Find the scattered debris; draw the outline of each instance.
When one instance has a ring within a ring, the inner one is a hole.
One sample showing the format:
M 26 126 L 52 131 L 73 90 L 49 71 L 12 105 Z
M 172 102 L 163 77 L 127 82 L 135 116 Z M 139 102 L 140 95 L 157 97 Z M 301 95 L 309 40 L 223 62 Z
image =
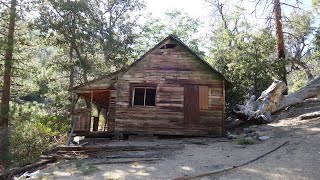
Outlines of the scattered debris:
M 269 139 L 271 137 L 267 136 L 260 136 L 259 139 L 261 141 L 265 141 Z
M 236 139 L 237 137 L 237 135 L 233 134 L 232 134 L 229 132 L 227 132 L 227 138 L 230 139 Z
M 39 175 L 40 171 L 41 170 L 37 170 L 37 171 L 31 173 L 27 171 L 28 172 L 26 172 L 22 175 L 19 177 L 19 179 L 24 178 L 24 179 L 29 178 L 35 178 Z
M 47 157 L 40 159 L 38 162 L 24 166 L 25 167 L 15 168 L 7 172 L 5 172 L 1 177 L 0 175 L 0 179 L 11 179 L 16 175 L 18 175 L 29 171 L 36 170 L 46 165 L 47 164 L 52 163 L 57 161 L 57 157 L 53 156 L 47 156 Z M 33 173 L 29 173 L 29 175 L 31 174 Z

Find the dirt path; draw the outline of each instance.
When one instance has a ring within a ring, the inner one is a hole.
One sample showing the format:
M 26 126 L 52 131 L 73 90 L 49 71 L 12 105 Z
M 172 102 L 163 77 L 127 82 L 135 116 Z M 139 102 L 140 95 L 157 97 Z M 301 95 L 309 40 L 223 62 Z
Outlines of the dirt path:
M 229 172 L 199 179 L 218 179 L 222 180 L 229 179 L 289 179 L 320 179 L 320 117 L 307 119 L 301 118 L 302 117 L 310 116 L 320 113 L 320 104 L 318 100 L 314 102 L 307 102 L 295 107 L 284 113 L 274 116 L 278 119 L 265 127 L 273 128 L 267 131 L 275 140 L 288 140 L 290 143 L 286 146 L 267 156 L 247 166 Z
M 273 117 L 279 120 L 267 125 L 262 125 L 257 127 L 260 134 L 272 137 L 265 141 L 259 141 L 252 145 L 236 145 L 233 140 L 210 138 L 201 138 L 171 139 L 161 140 L 154 138 L 134 138 L 127 141 L 113 142 L 108 145 L 113 146 L 167 146 L 167 149 L 147 151 L 123 152 L 113 156 L 134 156 L 139 158 L 112 159 L 116 162 L 133 160 L 129 163 L 107 163 L 110 159 L 97 158 L 91 159 L 62 161 L 43 170 L 33 179 L 128 179 L 171 179 L 179 177 L 184 177 L 200 173 L 212 171 L 243 163 L 255 158 L 281 144 L 286 141 L 290 142 L 276 151 L 246 166 L 225 173 L 199 178 L 200 179 L 299 179 L 319 179 L 320 175 L 320 117 L 302 120 L 300 116 L 309 113 L 320 112 L 320 102 L 310 102 Z M 158 158 L 154 161 L 140 162 L 141 157 L 152 158 Z

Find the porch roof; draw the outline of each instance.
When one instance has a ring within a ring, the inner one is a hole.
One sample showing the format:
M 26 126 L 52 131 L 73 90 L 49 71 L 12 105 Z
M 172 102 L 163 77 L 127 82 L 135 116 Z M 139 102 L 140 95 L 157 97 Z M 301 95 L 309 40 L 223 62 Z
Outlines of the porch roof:
M 74 93 L 75 93 L 79 96 L 84 98 L 89 101 L 95 104 L 99 105 L 104 108 L 107 108 L 109 104 L 110 91 L 114 91 L 115 89 L 115 83 L 117 82 L 117 78 L 118 73 L 115 72 L 107 76 L 97 79 L 95 79 L 84 84 L 75 87 L 69 90 Z

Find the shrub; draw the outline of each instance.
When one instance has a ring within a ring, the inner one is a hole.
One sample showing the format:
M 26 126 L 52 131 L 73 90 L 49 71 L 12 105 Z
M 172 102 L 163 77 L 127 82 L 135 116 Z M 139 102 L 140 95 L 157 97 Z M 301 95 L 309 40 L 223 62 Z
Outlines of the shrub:
M 93 173 L 97 171 L 99 171 L 99 170 L 95 165 L 91 164 L 87 164 L 83 166 L 82 171 L 84 175 L 88 175 Z
M 236 143 L 240 145 L 244 145 L 248 144 L 251 145 L 255 143 L 255 141 L 250 137 L 244 137 L 244 135 L 242 134 L 238 136 L 236 140 Z
M 9 156 L 10 162 L 10 166 L 13 167 L 26 164 L 31 163 L 37 160 L 41 154 L 41 153 L 50 148 L 50 129 L 38 122 L 26 122 L 15 125 L 15 127 L 11 129 L 10 135 Z
M 9 168 L 24 165 L 30 163 L 35 162 L 43 152 L 51 148 L 54 144 L 53 140 L 58 136 L 67 132 L 70 125 L 67 119 L 64 115 L 50 113 L 45 110 L 45 106 L 34 103 L 27 103 L 25 104 L 16 105 L 12 108 L 11 115 L 11 124 L 9 128 L 9 153 L 6 158 L 9 166 L 6 167 Z

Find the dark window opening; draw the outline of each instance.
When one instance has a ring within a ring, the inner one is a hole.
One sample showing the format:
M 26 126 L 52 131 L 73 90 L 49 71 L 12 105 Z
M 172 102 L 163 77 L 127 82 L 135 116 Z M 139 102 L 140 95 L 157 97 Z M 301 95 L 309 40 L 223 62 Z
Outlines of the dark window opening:
M 167 44 L 163 45 L 160 49 L 171 49 L 176 47 L 178 45 L 176 44 Z
M 147 106 L 155 106 L 156 93 L 156 89 L 146 89 L 146 93 L 145 104 Z
M 142 105 L 143 107 L 144 103 L 144 98 L 145 88 L 135 88 L 134 91 L 134 102 L 133 100 L 134 104 L 132 105 Z
M 155 106 L 156 102 L 156 88 L 154 87 L 134 87 L 133 92 L 133 106 Z

